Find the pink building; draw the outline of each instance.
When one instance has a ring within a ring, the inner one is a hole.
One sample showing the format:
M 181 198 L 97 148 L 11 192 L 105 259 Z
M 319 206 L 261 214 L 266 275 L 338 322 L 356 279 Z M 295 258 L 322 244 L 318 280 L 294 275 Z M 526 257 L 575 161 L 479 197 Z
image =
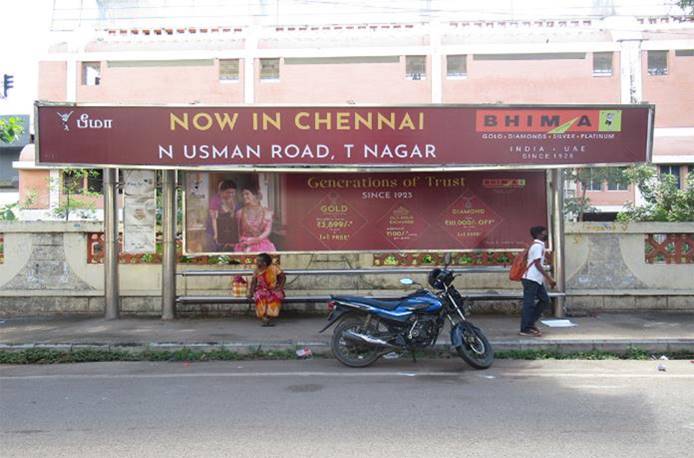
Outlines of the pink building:
M 653 162 L 664 172 L 678 175 L 682 183 L 687 172 L 694 169 L 694 22 L 672 17 L 607 18 L 602 20 L 586 19 L 526 21 L 492 21 L 293 26 L 130 28 L 100 30 L 85 40 L 56 43 L 40 63 L 39 98 L 43 101 L 120 104 L 366 104 L 511 103 L 600 104 L 648 102 L 656 104 L 656 124 Z M 47 211 L 61 200 L 60 188 L 46 186 L 49 181 L 61 182 L 61 171 L 36 167 L 30 146 L 14 165 L 20 172 L 20 198 L 34 197 L 29 209 L 22 214 L 25 219 L 47 218 Z M 640 199 L 633 189 L 622 189 L 614 183 L 594 183 L 586 194 L 601 211 L 616 212 L 626 202 Z M 97 182 L 84 179 L 83 188 L 101 189 Z

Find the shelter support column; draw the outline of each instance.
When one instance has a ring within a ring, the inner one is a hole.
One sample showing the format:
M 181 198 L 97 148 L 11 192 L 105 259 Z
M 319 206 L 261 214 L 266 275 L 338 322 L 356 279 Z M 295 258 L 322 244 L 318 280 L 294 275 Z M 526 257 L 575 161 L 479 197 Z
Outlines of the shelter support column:
M 163 236 L 162 281 L 162 320 L 170 320 L 175 318 L 176 284 L 176 170 L 164 170 L 162 173 L 162 204 L 163 208 L 162 227 Z
M 104 239 L 105 243 L 104 258 L 104 277 L 105 309 L 105 319 L 109 320 L 118 319 L 120 312 L 119 280 L 118 269 L 119 246 L 118 241 L 117 187 L 117 170 L 113 168 L 103 170 L 104 217 Z
M 563 210 L 564 202 L 564 190 L 562 169 L 553 169 L 551 173 L 552 193 L 552 224 L 553 256 L 554 278 L 557 284 L 556 291 L 560 293 L 565 293 L 565 287 L 564 222 Z M 564 310 L 565 300 L 564 296 L 555 297 L 553 313 L 555 317 L 564 317 Z

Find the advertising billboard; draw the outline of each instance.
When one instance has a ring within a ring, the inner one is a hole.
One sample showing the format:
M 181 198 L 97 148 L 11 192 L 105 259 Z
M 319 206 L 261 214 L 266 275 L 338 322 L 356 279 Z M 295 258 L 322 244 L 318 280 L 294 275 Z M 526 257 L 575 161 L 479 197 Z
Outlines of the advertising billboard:
M 189 171 L 185 173 L 185 252 L 191 254 L 254 253 L 261 252 L 293 252 L 465 250 L 505 250 L 522 248 L 527 244 L 529 227 L 547 224 L 545 172 L 527 171 L 488 171 L 437 173 L 262 173 Z
M 156 173 L 151 170 L 122 170 L 124 202 L 123 211 L 123 252 L 133 254 L 151 253 L 156 252 Z
M 315 166 L 327 168 L 431 168 L 452 167 L 460 169 L 496 166 L 511 166 L 543 168 L 592 164 L 623 164 L 647 162 L 650 156 L 654 108 L 648 105 L 562 106 L 489 105 L 469 106 L 448 105 L 400 107 L 209 107 L 39 105 L 37 109 L 38 155 L 39 164 L 70 165 L 240 169 Z

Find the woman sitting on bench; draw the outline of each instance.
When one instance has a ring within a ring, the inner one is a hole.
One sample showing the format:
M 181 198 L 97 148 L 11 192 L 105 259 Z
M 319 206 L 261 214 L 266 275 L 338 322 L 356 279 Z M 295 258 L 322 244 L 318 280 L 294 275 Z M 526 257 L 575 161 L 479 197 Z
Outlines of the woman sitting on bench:
M 272 319 L 278 317 L 280 311 L 281 303 L 284 298 L 284 287 L 286 279 L 285 275 L 279 267 L 273 263 L 271 256 L 266 253 L 260 253 L 256 259 L 256 267 L 248 293 L 249 297 L 255 299 L 256 309 L 256 314 L 262 321 L 262 326 L 274 326 Z

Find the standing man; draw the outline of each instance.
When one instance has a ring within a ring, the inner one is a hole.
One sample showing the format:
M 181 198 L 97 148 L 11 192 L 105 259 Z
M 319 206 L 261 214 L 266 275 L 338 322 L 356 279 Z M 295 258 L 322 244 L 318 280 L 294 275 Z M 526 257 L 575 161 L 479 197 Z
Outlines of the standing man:
M 533 243 L 528 250 L 527 259 L 526 271 L 522 278 L 523 290 L 523 301 L 520 336 L 529 336 L 540 337 L 542 334 L 536 326 L 536 323 L 545 308 L 549 303 L 549 297 L 544 285 L 545 279 L 552 289 L 556 286 L 556 282 L 545 270 L 542 264 L 545 257 L 545 243 L 548 238 L 548 233 L 546 228 L 542 226 L 535 226 L 530 229 L 530 233 L 533 239 Z

